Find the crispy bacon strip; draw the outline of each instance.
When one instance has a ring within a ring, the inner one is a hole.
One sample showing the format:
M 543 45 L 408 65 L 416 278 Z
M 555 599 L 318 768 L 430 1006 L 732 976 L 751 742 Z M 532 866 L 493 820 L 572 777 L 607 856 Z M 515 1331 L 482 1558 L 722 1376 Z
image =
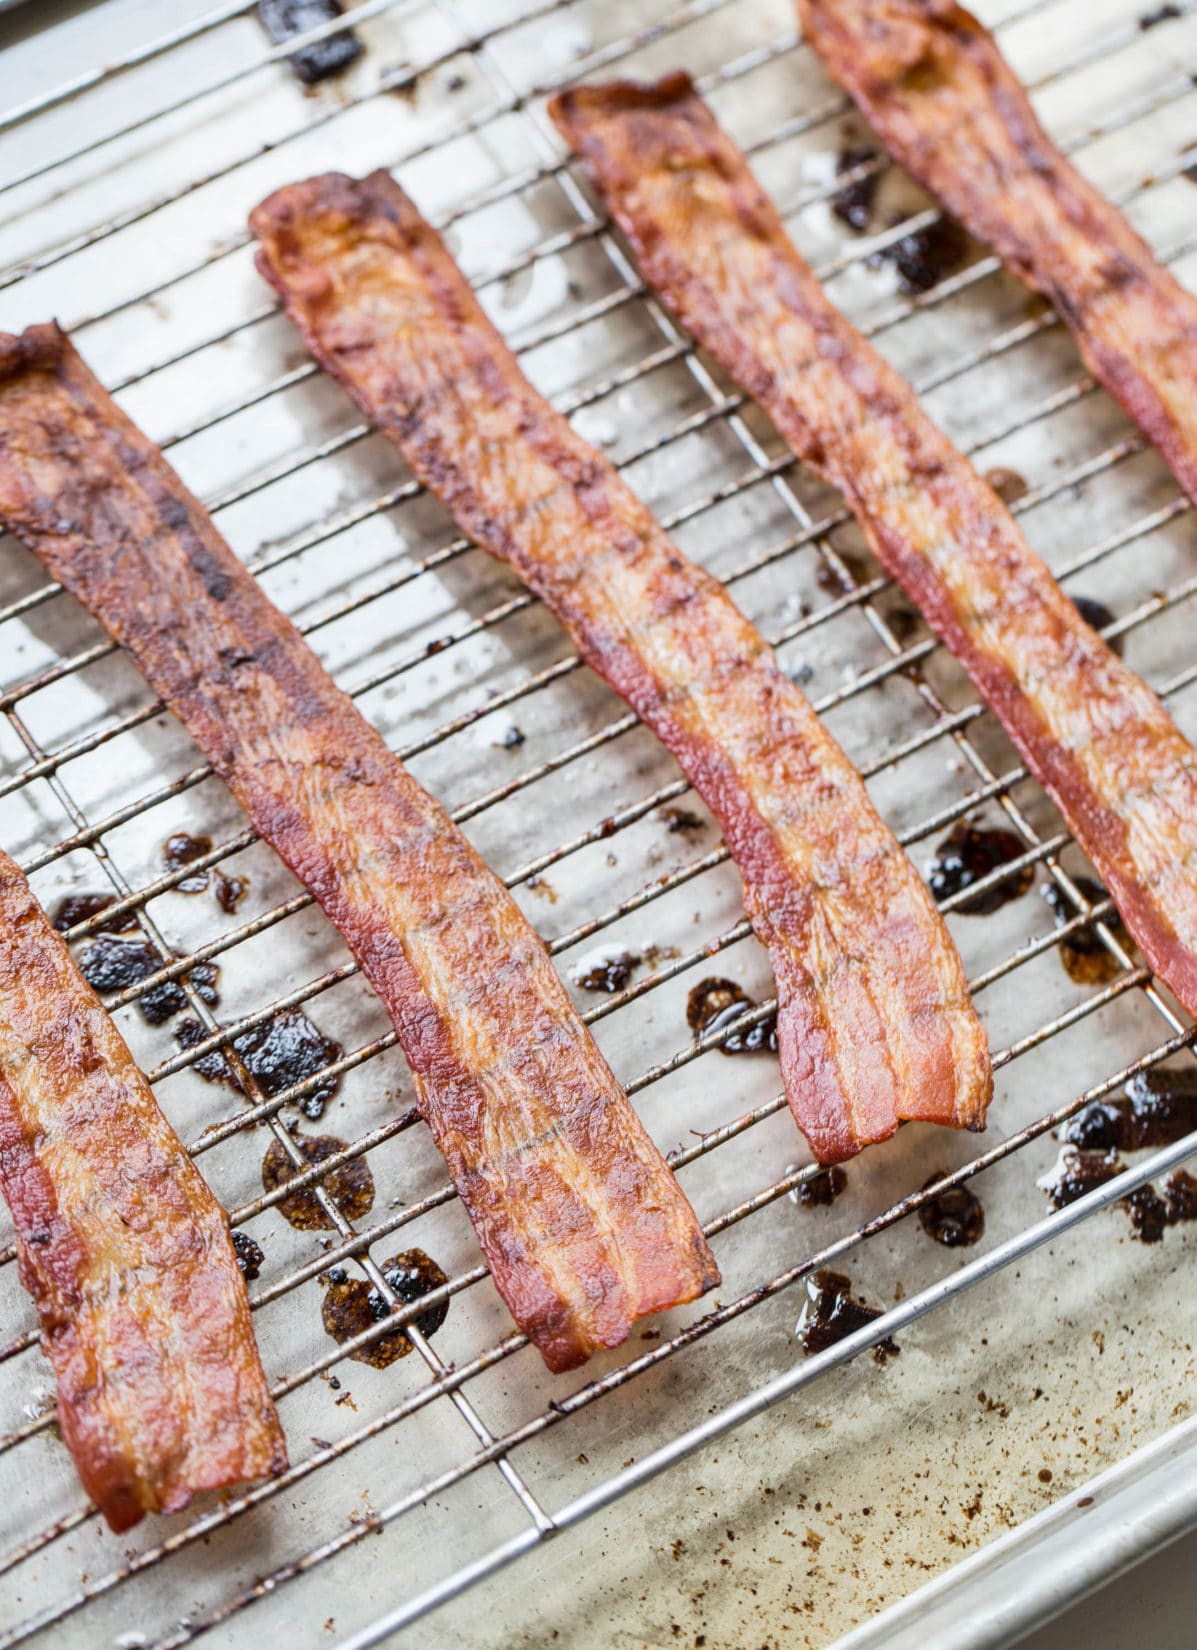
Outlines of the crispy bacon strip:
M 286 1467 L 286 1447 L 253 1337 L 248 1302 L 223 1212 L 166 1120 L 120 1035 L 39 908 L 18 867 L 0 853 L 0 1187 L 17 1224 L 19 1272 L 40 1313 L 43 1344 L 57 1376 L 59 1424 L 85 1488 L 116 1532 L 125 1531 L 149 1512 L 177 1512 L 198 1492 L 275 1474 Z
M 653 88 L 622 84 L 564 92 L 552 108 L 558 126 L 585 162 L 649 279 L 693 336 L 761 403 L 797 456 L 843 492 L 883 566 L 897 579 L 965 668 L 1098 870 L 1146 958 L 1192 1014 L 1197 1010 L 1197 756 L 1152 693 L 1084 622 L 992 491 L 926 416 L 910 388 L 832 305 L 786 235 L 781 220 L 736 148 L 684 76 L 675 74 Z
M 359 182 L 336 174 L 287 187 L 252 214 L 260 263 L 321 364 L 336 376 L 478 544 L 507 561 L 564 622 L 587 662 L 627 699 L 672 751 L 715 813 L 743 878 L 746 908 L 770 955 L 777 986 L 782 1073 L 793 1113 L 819 1158 L 834 1162 L 891 1133 L 903 1117 L 979 1128 L 992 1090 L 988 1051 L 955 949 L 918 876 L 872 807 L 860 778 L 719 583 L 685 560 L 613 469 L 531 388 L 434 232 L 385 172 Z
M 1013 273 L 1050 299 L 1073 332 L 1088 368 L 1158 447 L 1188 495 L 1197 501 L 1197 298 L 1180 285 L 1121 214 L 1056 148 L 1034 115 L 1026 94 L 987 31 L 971 14 L 947 0 L 798 0 L 803 32 L 832 74 L 857 101 L 889 151 L 979 238 L 990 244 Z
M 695 1216 L 571 1004 L 544 948 L 511 897 L 434 800 L 414 781 L 233 554 L 152 443 L 119 411 L 56 326 L 0 340 L 0 517 L 131 653 L 247 811 L 255 827 L 308 887 L 345 938 L 390 1013 L 414 1074 L 420 1106 L 445 1157 L 504 1300 L 553 1371 L 573 1367 L 599 1346 L 619 1345 L 638 1316 L 696 1298 L 719 1277 Z

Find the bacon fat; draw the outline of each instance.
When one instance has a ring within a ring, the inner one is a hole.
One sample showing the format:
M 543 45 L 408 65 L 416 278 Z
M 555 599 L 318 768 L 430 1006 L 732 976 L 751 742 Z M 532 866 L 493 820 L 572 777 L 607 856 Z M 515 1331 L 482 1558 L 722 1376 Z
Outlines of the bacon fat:
M 1146 958 L 1191 1013 L 1197 1013 L 1197 756 L 1154 695 L 1087 624 L 1030 547 L 993 491 L 928 418 L 911 389 L 835 308 L 786 235 L 782 222 L 737 149 L 683 74 L 650 86 L 583 87 L 562 94 L 552 107 L 555 120 L 592 175 L 650 281 L 696 340 L 762 405 L 797 456 L 844 494 L 880 563 L 896 578 L 967 671 L 1100 874 Z
M 15 863 L 0 853 L 0 1187 L 15 1219 L 20 1276 L 38 1308 L 43 1345 L 58 1378 L 58 1421 L 85 1488 L 117 1533 L 133 1526 L 148 1512 L 177 1512 L 198 1492 L 275 1474 L 287 1466 L 284 1440 L 255 1344 L 246 1293 L 222 1210 L 171 1128 L 118 1031 L 43 914 Z
M 836 1161 L 893 1132 L 904 1117 L 979 1128 L 992 1090 L 988 1050 L 954 945 L 921 880 L 873 808 L 861 780 L 757 633 L 713 577 L 686 561 L 612 467 L 531 387 L 441 242 L 389 175 L 381 172 L 359 181 L 335 174 L 286 187 L 256 209 L 250 224 L 261 245 L 257 260 L 320 363 L 338 379 L 477 543 L 507 562 L 565 623 L 585 660 L 627 700 L 676 757 L 717 817 L 743 880 L 746 909 L 770 956 L 777 987 L 782 1074 L 794 1116 L 821 1161 Z
M 598 1347 L 622 1343 L 636 1317 L 693 1299 L 719 1280 L 717 1269 L 692 1210 L 571 1004 L 541 942 L 512 898 L 436 802 L 419 787 L 232 552 L 153 444 L 121 413 L 56 326 L 0 341 L 0 517 L 130 653 L 247 811 L 259 835 L 276 849 L 341 931 L 390 1014 L 414 1074 L 418 1099 L 474 1225 L 498 1290 L 551 1369 L 573 1368 Z
M 1023 280 L 1050 300 L 1073 332 L 1087 367 L 1158 448 L 1189 496 L 1197 501 L 1197 299 L 1161 265 L 1121 212 L 1065 158 L 1040 126 L 1022 86 L 987 31 L 971 14 L 948 0 L 798 0 L 803 32 L 832 74 L 855 99 L 893 156 Z

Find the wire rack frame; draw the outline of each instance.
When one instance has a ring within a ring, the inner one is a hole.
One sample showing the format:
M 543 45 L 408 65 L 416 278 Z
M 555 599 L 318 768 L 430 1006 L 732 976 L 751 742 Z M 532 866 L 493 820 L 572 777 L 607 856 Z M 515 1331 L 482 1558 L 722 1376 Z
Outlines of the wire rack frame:
M 1194 1035 L 1120 941 L 1109 899 L 1093 903 L 1060 862 L 1068 833 L 1041 834 L 1012 793 L 1026 775 L 1018 765 L 995 769 L 972 736 L 983 707 L 947 703 L 927 669 L 939 650 L 931 638 L 905 646 L 885 613 L 886 578 L 859 576 L 832 536 L 848 519 L 841 509 L 813 516 L 794 485 L 796 463 L 773 449 L 642 285 L 617 238 L 558 150 L 539 103 L 562 80 L 622 65 L 639 50 L 730 8 L 734 0 L 690 0 L 583 58 L 570 74 L 518 91 L 494 51 L 505 32 L 570 8 L 575 0 L 541 0 L 491 30 L 471 31 L 453 0 L 436 0 L 458 43 L 440 56 L 382 77 L 370 98 L 468 53 L 494 95 L 488 110 L 394 161 L 403 165 L 503 116 L 519 117 L 535 162 L 453 210 L 446 227 L 553 179 L 576 223 L 477 278 L 482 289 L 589 241 L 606 257 L 616 284 L 610 294 L 512 341 L 526 355 L 636 303 L 644 308 L 660 340 L 643 358 L 557 403 L 573 414 L 674 364 L 684 368 L 704 402 L 699 410 L 621 456 L 626 468 L 715 424 L 732 434 L 745 464 L 737 478 L 665 517 L 675 529 L 758 487 L 769 487 L 792 524 L 785 538 L 754 553 L 726 577 L 731 586 L 806 549 L 821 558 L 842 593 L 769 637 L 779 646 L 813 634 L 845 612 L 859 614 L 885 653 L 882 661 L 816 702 L 825 714 L 900 676 L 913 682 L 929 718 L 921 729 L 861 766 L 868 779 L 941 742 L 956 752 L 970 775 L 968 792 L 901 833 L 911 846 L 987 802 L 997 805 L 1026 850 L 969 892 L 997 886 L 1041 865 L 1074 915 L 1063 927 L 1026 943 L 971 982 L 978 993 L 1080 932 L 1095 932 L 1119 968 L 1112 982 L 995 1054 L 998 1070 L 1129 993 L 1141 994 L 1161 1022 L 1161 1040 L 1149 1052 L 879 1215 L 569 1394 L 517 1429 L 494 1436 L 469 1396 L 470 1382 L 522 1350 L 524 1338 L 513 1332 L 451 1368 L 413 1322 L 436 1299 L 458 1296 L 486 1278 L 481 1265 L 455 1274 L 436 1295 L 404 1307 L 370 1250 L 455 1194 L 447 1181 L 420 1201 L 356 1230 L 324 1185 L 333 1170 L 418 1124 L 407 1110 L 308 1169 L 281 1114 L 332 1075 L 359 1068 L 394 1045 L 392 1033 L 376 1037 L 283 1093 L 266 1097 L 243 1066 L 238 1072 L 247 1104 L 188 1144 L 197 1156 L 261 1122 L 301 1171 L 285 1191 L 310 1186 L 336 1233 L 331 1246 L 251 1295 L 257 1310 L 344 1260 L 356 1263 L 394 1315 L 279 1380 L 275 1392 L 286 1397 L 402 1323 L 426 1366 L 428 1380 L 364 1426 L 298 1460 L 286 1474 L 203 1514 L 0 1635 L 0 1644 L 23 1643 L 317 1473 L 441 1397 L 455 1404 L 478 1445 L 471 1455 L 183 1625 L 162 1644 L 189 1644 L 299 1574 L 321 1565 L 457 1482 L 490 1470 L 521 1508 L 524 1531 L 396 1608 L 351 1642 L 375 1643 L 728 1430 L 968 1289 L 1197 1151 L 1197 1136 L 1154 1154 L 1101 1190 L 1036 1223 L 882 1316 L 871 1328 L 792 1368 L 552 1513 L 545 1509 L 511 1458 L 517 1449 L 901 1221 L 943 1191 L 1004 1160 L 1131 1075 L 1189 1046 Z M 31 874 L 83 850 L 111 885 L 117 905 L 67 935 L 81 940 L 116 910 L 127 911 L 167 957 L 170 950 L 146 905 L 194 871 L 218 866 L 256 840 L 248 829 L 226 838 L 185 869 L 133 882 L 106 843 L 119 826 L 204 781 L 202 765 L 99 818 L 90 818 L 70 791 L 69 764 L 149 722 L 161 708 L 148 702 L 61 746 L 38 741 L 21 711 L 24 700 L 95 665 L 113 650 L 100 641 L 5 689 L 0 711 L 27 756 L 0 783 L 0 797 L 44 780 L 71 824 L 69 832 L 25 862 Z M 158 1083 L 218 1049 L 236 1064 L 233 1039 L 355 975 L 348 961 L 235 1020 L 220 1023 L 189 981 L 196 963 L 221 957 L 309 905 L 302 893 L 169 962 L 156 974 L 110 1000 L 121 1008 L 167 980 L 179 980 L 205 1036 L 148 1073 Z M 248 12 L 238 4 L 223 8 L 0 118 L 3 132 Z M 515 888 L 687 793 L 677 778 L 522 865 L 506 879 Z M 625 714 L 455 810 L 469 820 L 625 736 L 637 720 Z M 420 496 L 407 481 L 257 555 L 250 566 L 269 572 L 344 531 Z M 727 853 L 719 846 L 554 939 L 559 955 L 721 864 Z M 570 654 L 401 748 L 411 758 L 574 673 L 581 662 Z M 0 275 L 0 289 L 108 239 L 222 175 L 211 171 L 168 197 L 156 197 Z M 455 538 L 362 592 L 304 620 L 311 635 L 466 555 L 468 543 Z M 585 1013 L 591 1024 L 618 1012 L 748 936 L 741 920 L 701 947 L 671 959 Z M 936 391 L 1056 327 L 1047 312 L 1028 318 L 926 376 L 917 387 Z M 1127 436 L 1030 490 L 1014 507 L 1023 514 L 1122 465 L 1144 449 L 1141 437 Z M 1179 74 L 1071 135 L 1068 147 L 1077 152 L 1190 94 L 1191 78 Z M 357 424 L 207 501 L 223 510 L 366 439 Z M 1179 495 L 1075 555 L 1057 572 L 1066 581 L 1184 515 L 1190 504 Z M 993 275 L 996 261 L 980 257 L 924 295 L 898 300 L 868 328 L 877 337 Z M 306 363 L 166 438 L 164 448 L 203 434 L 315 375 Z M 746 1133 L 785 1105 L 779 1094 L 670 1155 L 679 1171 Z M 1092 380 L 1082 376 L 972 444 L 979 451 L 1092 396 Z M 795 1190 L 814 1170 L 798 1167 L 706 1222 L 716 1237 Z M 113 386 L 123 391 L 270 317 L 267 303 Z M 14 1572 L 97 1515 L 81 1503 L 0 1560 L 0 1573 Z M 828 279 L 936 220 L 930 207 L 863 241 L 818 270 Z M 713 92 L 803 49 L 791 35 L 721 66 L 700 84 Z M 537 603 L 521 593 L 433 638 L 432 650 L 449 651 Z M 1107 627 L 1111 639 L 1127 635 L 1197 594 L 1196 578 L 1154 594 Z M 845 100 L 834 94 L 749 148 L 755 158 L 844 114 Z M 157 120 L 280 62 L 295 44 L 238 65 L 149 117 Z M 1138 36 L 1134 22 L 1093 40 L 1034 90 L 1125 50 Z M 626 1084 L 634 1096 L 723 1044 L 729 1032 L 698 1038 Z M 415 669 L 430 653 L 428 645 L 347 686 L 360 697 Z M 105 310 L 74 318 L 80 330 L 154 298 L 198 271 L 196 265 Z M 889 164 L 879 156 L 801 195 L 795 213 Z M 18 621 L 59 595 L 45 584 L 0 610 L 0 625 Z M 0 1454 L 20 1448 L 54 1423 L 47 1412 L 11 1428 L 0 1440 Z M 35 181 L 91 151 L 78 149 L 0 182 L 0 194 Z M 1178 155 L 1124 197 L 1127 203 L 1183 171 L 1192 158 Z M 281 1188 L 230 1211 L 239 1226 L 280 1202 Z M 38 1338 L 31 1328 L 0 1350 L 0 1362 L 29 1356 Z M 411 9 L 399 0 L 368 0 L 349 20 Z M 1166 698 L 1181 695 L 1197 678 L 1197 666 L 1157 685 Z M 319 109 L 300 130 L 341 119 L 352 104 Z M 1043 0 L 1007 12 L 1005 26 L 1061 2 Z M 1177 260 L 1197 246 L 1194 235 L 1163 251 Z M 103 137 L 100 146 L 141 128 L 140 119 Z M 246 243 L 234 234 L 215 257 L 229 257 Z

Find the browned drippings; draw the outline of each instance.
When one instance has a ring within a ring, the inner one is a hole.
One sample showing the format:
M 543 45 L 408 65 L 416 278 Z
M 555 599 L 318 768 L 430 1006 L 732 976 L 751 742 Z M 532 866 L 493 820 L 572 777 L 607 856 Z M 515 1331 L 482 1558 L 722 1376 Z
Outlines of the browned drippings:
M 1134 1236 L 1144 1243 L 1156 1243 L 1161 1241 L 1170 1222 L 1168 1206 L 1152 1185 L 1144 1185 L 1120 1200 L 1130 1219 Z
M 258 0 L 257 9 L 259 19 L 274 43 L 282 46 L 293 38 L 341 16 L 343 8 L 340 0 Z M 364 48 L 360 39 L 349 27 L 299 48 L 288 59 L 294 74 L 305 85 L 313 85 L 344 70 L 360 56 Z
M 966 1247 L 977 1243 L 984 1233 L 985 1219 L 983 1203 L 968 1186 L 958 1185 L 946 1188 L 917 1210 L 921 1228 L 937 1242 L 947 1247 Z M 924 1191 L 944 1176 L 938 1171 L 924 1183 Z
M 853 1297 L 850 1280 L 844 1275 L 830 1270 L 819 1270 L 806 1279 L 806 1299 L 796 1330 L 797 1337 L 805 1353 L 809 1356 L 825 1350 L 882 1316 L 881 1311 Z M 901 1350 L 892 1338 L 886 1337 L 872 1349 L 875 1360 L 881 1364 Z
M 1057 948 L 1062 965 L 1075 983 L 1088 985 L 1107 984 L 1118 975 L 1121 966 L 1092 925 L 1086 924 L 1063 939 Z M 1063 927 L 1078 914 L 1071 899 L 1052 881 L 1041 888 L 1042 895 L 1051 910 L 1056 927 Z M 1071 879 L 1086 901 L 1092 906 L 1108 899 L 1107 891 L 1092 878 L 1080 874 Z M 1129 946 L 1129 938 L 1116 910 L 1099 919 L 1123 947 Z
M 701 981 L 690 990 L 687 1003 L 687 1021 L 695 1038 L 722 1031 L 741 1019 L 757 1006 L 734 981 L 713 977 Z M 741 1031 L 731 1033 L 719 1047 L 728 1055 L 777 1051 L 777 1017 L 775 1009 L 757 1022 Z
M 272 1098 L 317 1075 L 343 1057 L 343 1046 L 322 1032 L 299 1010 L 288 1010 L 259 1026 L 252 1027 L 232 1040 L 232 1045 L 264 1098 Z M 243 1092 L 239 1077 L 220 1049 L 201 1055 L 194 1062 L 194 1070 L 207 1081 L 223 1083 L 238 1092 Z M 340 1084 L 340 1073 L 332 1073 L 318 1080 L 295 1104 L 311 1121 L 319 1118 Z M 180 1048 L 192 1048 L 209 1034 L 197 1020 L 183 1020 L 174 1032 Z
M 230 1234 L 238 1266 L 244 1278 L 248 1282 L 258 1278 L 264 1261 L 264 1254 L 259 1244 L 247 1233 L 240 1229 L 233 1229 Z
M 135 986 L 164 967 L 169 959 L 145 936 L 101 932 L 81 948 L 77 959 L 80 970 L 93 989 L 101 995 L 115 994 Z M 152 1025 L 160 1025 L 189 1006 L 181 978 L 152 986 L 137 999 L 137 1005 L 144 1018 Z M 200 999 L 210 1006 L 218 1004 L 219 968 L 209 961 L 193 964 L 187 976 Z
M 63 933 L 99 915 L 115 903 L 115 895 L 100 893 L 80 893 L 66 896 L 56 904 L 51 921 L 56 931 Z M 135 911 L 125 910 L 97 925 L 97 932 L 128 933 L 137 927 L 138 920 Z
M 872 265 L 891 264 L 903 290 L 912 295 L 925 293 L 958 268 L 966 257 L 969 244 L 967 233 L 959 222 L 945 213 L 926 227 L 913 231 L 891 244 L 874 252 L 868 260 Z
M 1071 600 L 1086 624 L 1099 633 L 1115 622 L 1115 616 L 1105 604 L 1096 599 L 1081 595 L 1072 595 Z M 1120 635 L 1107 639 L 1107 645 L 1120 657 L 1123 652 L 1123 639 Z
M 1126 1170 L 1126 1165 L 1115 1152 L 1103 1152 L 1066 1146 L 1060 1153 L 1056 1165 L 1036 1183 L 1046 1193 L 1053 1208 L 1060 1209 L 1073 1203 L 1094 1189 L 1107 1183 Z
M 1179 19 L 1182 15 L 1182 9 L 1177 4 L 1163 4 L 1142 14 L 1137 21 L 1140 31 L 1146 32 L 1167 21 Z
M 840 221 L 858 233 L 863 232 L 869 227 L 874 201 L 880 180 L 880 172 L 872 171 L 837 191 L 830 199 L 831 210 Z M 836 172 L 837 178 L 877 158 L 878 151 L 871 146 L 846 143 L 836 154 Z
M 851 593 L 855 589 L 869 581 L 870 575 L 869 563 L 863 556 L 851 550 L 837 550 L 838 559 L 843 565 L 843 573 L 832 563 L 820 557 L 816 564 L 815 579 L 818 586 L 829 596 L 836 597 Z
M 1005 504 L 1011 505 L 1025 496 L 1029 491 L 1029 485 L 1020 473 L 1010 468 L 998 466 L 986 471 L 983 479 Z
M 941 902 L 966 890 L 1000 867 L 1022 856 L 1027 846 L 1014 832 L 1000 828 L 983 828 L 966 819 L 959 821 L 938 845 L 928 868 L 930 888 L 936 900 Z M 1025 894 L 1033 883 L 1033 866 L 1026 865 L 1015 874 L 995 882 L 993 886 L 960 901 L 953 907 L 954 911 L 971 915 L 990 914 Z
M 366 1281 L 349 1278 L 343 1267 L 333 1267 L 324 1276 L 326 1291 L 322 1305 L 322 1322 L 327 1333 L 340 1345 L 390 1316 L 391 1308 L 382 1294 Z M 447 1275 L 422 1249 L 406 1250 L 381 1265 L 385 1281 L 404 1306 L 447 1284 Z M 381 1370 L 412 1351 L 412 1342 L 404 1327 L 348 1354 L 353 1359 Z M 428 1338 L 435 1334 L 446 1320 L 449 1305 L 447 1296 L 411 1320 L 419 1331 Z
M 799 1203 L 804 1206 L 830 1206 L 847 1186 L 847 1174 L 838 1164 L 818 1169 L 814 1175 L 800 1183 L 797 1192 Z
M 575 983 L 583 990 L 613 994 L 623 990 L 630 980 L 635 969 L 643 959 L 639 954 L 628 951 L 620 951 L 605 955 L 586 968 L 574 974 Z
M 172 834 L 163 845 L 162 852 L 163 861 L 169 871 L 180 870 L 212 851 L 212 839 L 206 836 L 194 837 L 185 831 Z M 185 875 L 175 886 L 176 891 L 193 895 L 203 891 L 209 886 L 210 872 L 207 868 Z
M 249 878 L 240 874 L 228 874 L 217 869 L 214 873 L 214 891 L 217 902 L 226 914 L 234 914 L 249 888 Z
M 668 832 L 676 834 L 693 834 L 705 829 L 708 822 L 692 810 L 679 807 L 665 807 L 660 810 L 660 817 L 666 821 Z
M 1197 1221 L 1197 1178 L 1182 1169 L 1173 1172 L 1164 1183 L 1164 1191 L 1169 1210 L 1170 1224 Z
M 375 1191 L 372 1174 L 363 1156 L 349 1159 L 327 1173 L 320 1183 L 348 1221 L 363 1219 L 374 1205 Z M 334 1228 L 334 1222 L 321 1206 L 312 1187 L 307 1186 L 285 1197 L 278 1204 L 279 1211 L 296 1228 L 302 1230 L 325 1230 Z M 267 1193 L 274 1192 L 304 1171 L 293 1164 L 281 1141 L 273 1138 L 266 1152 L 262 1167 L 262 1184 Z M 347 1149 L 347 1142 L 331 1135 L 307 1137 L 295 1133 L 292 1137 L 308 1165 L 319 1164 Z
M 1197 1069 L 1163 1067 L 1139 1073 L 1126 1084 L 1124 1099 L 1093 1101 L 1067 1121 L 1059 1131 L 1061 1140 L 1084 1149 L 1130 1151 L 1172 1144 L 1197 1128 Z

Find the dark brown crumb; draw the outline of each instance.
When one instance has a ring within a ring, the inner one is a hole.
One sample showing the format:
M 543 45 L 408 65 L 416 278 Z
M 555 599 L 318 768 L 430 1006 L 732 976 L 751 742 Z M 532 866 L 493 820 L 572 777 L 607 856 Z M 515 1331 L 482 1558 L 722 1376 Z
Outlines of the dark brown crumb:
M 233 1229 L 230 1234 L 238 1265 L 246 1282 L 257 1280 L 265 1258 L 259 1244 L 247 1233 L 240 1229 Z
M 97 916 L 115 903 L 115 895 L 99 893 L 81 893 L 66 896 L 55 906 L 51 922 L 56 931 L 63 933 Z M 126 910 L 97 925 L 97 932 L 128 933 L 136 929 L 138 920 L 135 911 Z
M 985 1223 L 984 1208 L 980 1200 L 971 1189 L 962 1184 L 944 1189 L 934 1198 L 919 1207 L 918 1216 L 922 1229 L 937 1242 L 947 1247 L 962 1247 L 974 1245 L 983 1236 Z M 924 1191 L 943 1176 L 938 1171 L 928 1179 L 924 1186 Z
M 958 822 L 938 845 L 928 868 L 930 888 L 937 901 L 941 902 L 964 891 L 1001 866 L 1018 858 L 1026 852 L 1026 844 L 1013 832 L 999 828 L 983 828 L 966 819 Z M 1025 894 L 1031 886 L 1035 873 L 1030 865 L 977 894 L 960 901 L 952 908 L 957 912 L 973 915 L 990 914 Z
M 756 1005 L 735 983 L 725 979 L 713 977 L 699 982 L 690 991 L 687 1004 L 687 1021 L 695 1038 L 723 1030 L 748 1014 Z M 734 1055 L 777 1050 L 777 1017 L 774 1011 L 739 1033 L 732 1032 L 720 1046 L 723 1053 Z
M 327 1333 L 340 1345 L 389 1316 L 391 1308 L 380 1292 L 366 1281 L 349 1279 L 344 1269 L 337 1267 L 325 1274 L 326 1291 L 322 1305 L 322 1322 Z M 409 1304 L 449 1282 L 444 1271 L 420 1249 L 405 1251 L 382 1264 L 383 1276 L 401 1303 Z M 350 1353 L 352 1359 L 380 1369 L 409 1354 L 413 1345 L 404 1327 Z M 447 1296 L 411 1321 L 427 1338 L 435 1334 L 446 1320 L 449 1305 Z
M 692 810 L 679 807 L 665 807 L 660 810 L 660 817 L 667 822 L 667 828 L 670 833 L 692 834 L 705 830 L 708 822 Z
M 159 971 L 169 959 L 143 935 L 127 936 L 102 932 L 81 948 L 77 960 L 81 971 L 96 993 L 107 995 L 124 991 Z M 161 983 L 145 991 L 137 1001 L 140 1012 L 151 1025 L 159 1025 L 188 1007 L 188 1002 L 181 978 Z M 202 1001 L 212 1007 L 218 1003 L 219 968 L 209 961 L 194 964 L 189 973 L 190 982 Z
M 830 1270 L 819 1270 L 806 1279 L 806 1300 L 797 1328 L 797 1337 L 806 1355 L 810 1356 L 827 1349 L 880 1317 L 881 1311 L 852 1296 L 850 1280 L 844 1275 Z M 899 1354 L 900 1348 L 892 1338 L 887 1337 L 872 1348 L 874 1359 L 880 1364 Z
M 212 839 L 206 836 L 194 837 L 185 831 L 171 835 L 163 845 L 162 856 L 164 863 L 169 871 L 179 870 L 212 851 Z M 175 891 L 187 894 L 195 894 L 203 891 L 209 886 L 210 872 L 207 868 L 185 875 L 175 886 Z
M 273 42 L 278 45 L 342 15 L 340 0 L 257 0 L 259 20 Z M 364 46 L 349 28 L 301 48 L 289 57 L 288 61 L 297 78 L 306 85 L 312 85 L 344 70 L 361 56 Z
M 838 1164 L 820 1169 L 817 1173 L 801 1183 L 798 1188 L 798 1200 L 802 1206 L 830 1206 L 847 1186 L 847 1174 Z
M 321 1183 L 342 1214 L 350 1221 L 361 1220 L 374 1205 L 375 1191 L 372 1175 L 364 1157 L 359 1156 L 348 1160 L 325 1175 Z M 299 1230 L 334 1230 L 334 1221 L 321 1207 L 312 1187 L 305 1187 L 283 1198 L 278 1205 L 279 1212 Z M 262 1187 L 269 1193 L 285 1185 L 302 1171 L 293 1165 L 281 1141 L 272 1139 L 262 1164 Z M 347 1142 L 333 1136 L 304 1137 L 297 1133 L 292 1137 L 308 1165 L 319 1164 L 345 1150 Z
M 510 750 L 518 748 L 526 742 L 526 736 L 518 726 L 512 725 L 506 731 L 498 743 L 500 747 Z
M 264 1098 L 271 1098 L 322 1072 L 342 1057 L 344 1047 L 321 1031 L 299 1010 L 288 1010 L 234 1038 L 232 1044 Z M 208 1082 L 221 1082 L 240 1093 L 243 1086 L 221 1050 L 213 1050 L 195 1059 L 194 1070 Z M 340 1074 L 333 1073 L 323 1078 L 295 1103 L 309 1120 L 318 1120 L 340 1083 Z M 177 1026 L 175 1036 L 180 1048 L 192 1048 L 209 1034 L 197 1021 L 189 1018 Z

